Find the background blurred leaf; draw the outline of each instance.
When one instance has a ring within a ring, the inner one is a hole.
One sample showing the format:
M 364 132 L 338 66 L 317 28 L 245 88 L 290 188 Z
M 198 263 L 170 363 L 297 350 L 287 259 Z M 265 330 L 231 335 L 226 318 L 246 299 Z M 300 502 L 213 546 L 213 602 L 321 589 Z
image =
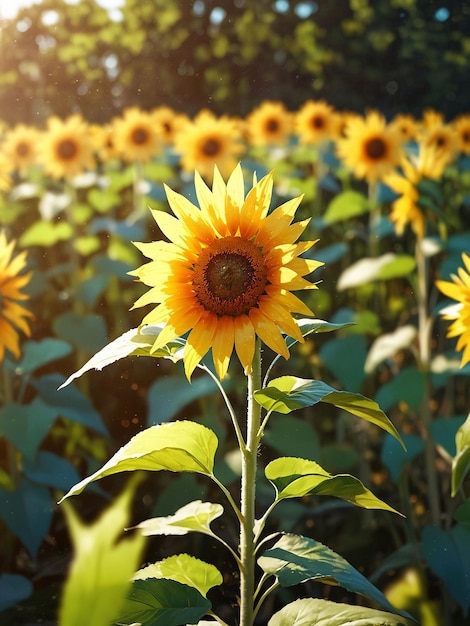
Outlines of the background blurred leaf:
M 56 317 L 53 322 L 53 328 L 58 337 L 70 343 L 80 349 L 88 353 L 93 353 L 107 342 L 107 328 L 103 317 L 96 314 L 80 314 L 72 312 L 66 312 Z
M 314 460 L 319 458 L 321 450 L 319 438 L 315 430 L 309 422 L 304 419 L 297 418 L 290 415 L 276 416 L 270 417 L 269 426 L 266 430 L 263 439 L 263 443 L 267 444 L 282 454 L 288 456 L 299 456 L 307 459 Z
M 361 193 L 351 190 L 347 190 L 339 193 L 331 200 L 323 216 L 326 223 L 331 224 L 340 221 L 350 219 L 359 215 L 361 215 L 369 210 L 369 203 L 366 197 Z
M 77 470 L 68 460 L 48 451 L 39 451 L 33 462 L 25 458 L 23 469 L 25 474 L 31 481 L 65 492 L 74 484 L 80 480 Z
M 38 246 L 51 247 L 61 241 L 68 241 L 73 237 L 74 233 L 72 225 L 64 220 L 58 223 L 46 221 L 42 222 L 38 221 L 28 228 L 20 238 L 20 244 L 24 247 Z
M 386 433 L 383 443 L 381 454 L 381 461 L 389 472 L 391 477 L 395 484 L 399 483 L 400 476 L 405 466 L 424 450 L 425 444 L 423 438 L 417 435 L 413 435 L 403 434 L 402 437 L 407 450 L 405 450 L 398 444 L 397 440 Z
M 390 333 L 386 333 L 378 337 L 373 343 L 369 350 L 364 368 L 367 373 L 371 373 L 380 363 L 394 356 L 398 351 L 410 348 L 414 339 L 417 334 L 417 329 L 411 325 L 405 325 L 400 327 Z
M 415 367 L 409 366 L 400 371 L 394 378 L 380 387 L 375 397 L 378 404 L 386 411 L 396 404 L 404 402 L 412 409 L 416 410 L 424 399 L 425 389 L 425 375 Z
M 470 469 L 470 413 L 464 423 L 457 432 L 456 437 L 456 445 L 457 453 L 453 460 L 452 467 L 452 495 L 454 498 L 461 486 L 465 476 Z
M 23 344 L 22 355 L 20 362 L 18 364 L 17 369 L 23 373 L 31 373 L 36 369 L 46 364 L 70 354 L 72 349 L 69 343 L 55 338 L 45 338 L 39 341 L 28 341 Z
M 320 357 L 325 365 L 346 390 L 353 392 L 357 392 L 360 388 L 365 376 L 364 366 L 367 354 L 367 342 L 364 336 L 356 334 L 352 334 L 342 337 L 333 339 L 325 343 L 320 350 Z
M 32 594 L 33 586 L 29 579 L 21 575 L 17 574 L 4 573 L 0 575 L 0 612 L 27 598 Z

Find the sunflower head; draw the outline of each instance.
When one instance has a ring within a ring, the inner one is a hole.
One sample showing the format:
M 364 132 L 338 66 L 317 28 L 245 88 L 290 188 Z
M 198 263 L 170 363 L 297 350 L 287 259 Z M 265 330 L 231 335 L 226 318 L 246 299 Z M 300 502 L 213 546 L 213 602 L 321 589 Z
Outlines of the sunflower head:
M 11 161 L 14 168 L 22 173 L 37 162 L 37 150 L 39 133 L 37 129 L 22 124 L 18 124 L 13 128 L 9 130 L 5 133 L 3 148 L 6 155 Z
M 47 129 L 42 135 L 39 147 L 38 159 L 47 174 L 56 179 L 65 178 L 69 179 L 82 173 L 87 169 L 95 168 L 94 148 L 88 125 L 79 114 L 70 116 L 65 121 L 54 116 L 49 118 L 47 122 Z
M 396 128 L 402 136 L 404 142 L 408 142 L 415 139 L 418 126 L 417 122 L 413 116 L 406 114 L 398 114 L 391 120 L 390 125 L 391 128 Z
M 20 253 L 14 257 L 13 252 L 15 241 L 8 242 L 3 230 L 0 234 L 0 363 L 4 360 L 5 350 L 9 350 L 18 360 L 20 356 L 20 338 L 19 331 L 30 337 L 30 330 L 28 320 L 34 316 L 20 304 L 29 298 L 21 289 L 31 280 L 31 273 L 21 274 L 26 265 L 26 252 Z
M 113 120 L 113 131 L 114 143 L 116 150 L 120 157 L 129 162 L 135 161 L 148 162 L 161 151 L 161 143 L 159 133 L 153 121 L 151 113 L 142 110 L 137 107 L 132 107 L 125 110 L 122 116 Z
M 268 101 L 264 101 L 249 114 L 246 119 L 246 129 L 249 142 L 253 145 L 260 146 L 284 145 L 287 141 L 292 131 L 292 114 L 288 112 L 284 104 L 280 102 Z
M 458 337 L 457 350 L 462 351 L 461 368 L 470 361 L 470 256 L 463 252 L 462 259 L 464 267 L 459 267 L 457 275 L 451 275 L 452 282 L 440 280 L 436 281 L 436 285 L 443 294 L 456 301 L 455 304 L 443 310 L 443 319 L 452 320 L 452 324 L 449 327 L 447 334 L 448 338 Z
M 296 114 L 294 118 L 294 127 L 296 132 L 299 137 L 299 143 L 306 144 L 316 145 L 331 139 L 335 136 L 338 122 L 338 117 L 332 106 L 327 103 L 323 100 L 316 101 L 308 100 Z
M 370 183 L 374 183 L 380 180 L 400 162 L 402 137 L 397 129 L 387 125 L 384 117 L 378 111 L 370 111 L 363 117 L 351 118 L 344 129 L 344 137 L 337 142 L 337 151 L 339 157 L 347 167 L 353 171 L 356 177 L 365 179 Z
M 173 145 L 175 137 L 179 131 L 189 120 L 185 114 L 178 113 L 169 107 L 165 106 L 159 106 L 151 111 L 153 122 L 163 144 L 168 145 Z
M 174 148 L 181 156 L 181 165 L 185 172 L 193 173 L 196 169 L 208 182 L 212 180 L 215 165 L 223 176 L 227 176 L 232 172 L 245 148 L 242 142 L 242 135 L 237 121 L 227 116 L 217 117 L 211 112 L 207 110 L 201 110 L 193 120 L 185 123 L 175 135 Z
M 153 211 L 154 218 L 168 241 L 135 244 L 151 261 L 131 273 L 151 288 L 134 304 L 134 308 L 153 303 L 157 305 L 143 320 L 142 324 L 165 324 L 153 347 L 154 351 L 177 337 L 188 334 L 184 355 L 185 370 L 188 378 L 211 348 L 216 374 L 222 379 L 226 375 L 231 355 L 235 351 L 246 373 L 250 372 L 255 349 L 255 337 L 259 338 L 274 351 L 288 359 L 289 353 L 282 332 L 302 342 L 302 335 L 292 314 L 313 315 L 310 310 L 292 291 L 317 288 L 304 277 L 323 264 L 301 256 L 314 245 L 315 241 L 297 242 L 309 221 L 292 223 L 301 198 L 290 200 L 268 214 L 273 184 L 271 173 L 255 183 L 245 197 L 242 167 L 237 165 L 226 184 L 215 167 L 212 190 L 208 187 L 199 174 L 195 172 L 195 184 L 199 208 L 184 197 L 167 188 L 167 197 L 174 216 L 162 211 Z
M 468 155 L 470 154 L 470 114 L 464 114 L 457 117 L 452 124 L 454 129 L 457 134 L 459 141 L 459 149 L 461 153 Z

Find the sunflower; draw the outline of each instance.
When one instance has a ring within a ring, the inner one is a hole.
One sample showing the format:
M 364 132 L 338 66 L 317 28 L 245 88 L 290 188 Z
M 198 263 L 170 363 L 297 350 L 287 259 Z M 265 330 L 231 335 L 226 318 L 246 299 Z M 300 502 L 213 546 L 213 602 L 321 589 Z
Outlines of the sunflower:
M 424 111 L 423 119 L 417 131 L 417 140 L 427 148 L 431 148 L 435 150 L 440 159 L 446 160 L 446 165 L 455 160 L 459 147 L 459 136 L 454 127 L 450 124 L 446 123 L 442 114 L 431 109 Z
M 338 123 L 337 119 L 338 117 L 333 107 L 323 100 L 315 101 L 309 99 L 294 116 L 294 129 L 299 138 L 299 143 L 304 144 L 316 145 L 326 141 L 330 140 L 335 136 Z
M 57 179 L 64 178 L 71 178 L 83 173 L 87 169 L 94 169 L 95 163 L 93 152 L 93 144 L 88 125 L 78 113 L 62 120 L 54 115 L 47 120 L 47 129 L 42 135 L 39 147 L 38 161 L 42 164 L 45 172 L 52 177 Z
M 310 310 L 292 291 L 317 287 L 303 278 L 323 263 L 300 256 L 314 245 L 315 241 L 295 242 L 305 229 L 309 220 L 291 224 L 301 198 L 292 199 L 268 214 L 273 182 L 271 173 L 255 183 L 245 198 L 242 168 L 237 164 L 226 185 L 218 170 L 214 170 L 212 192 L 196 170 L 195 185 L 200 209 L 176 192 L 166 188 L 169 204 L 176 218 L 162 211 L 152 211 L 158 226 L 170 241 L 136 244 L 141 251 L 152 260 L 131 273 L 152 288 L 133 305 L 138 307 L 153 303 L 159 303 L 143 320 L 142 324 L 165 324 L 153 347 L 154 351 L 177 337 L 189 332 L 184 354 L 185 371 L 188 378 L 211 347 L 215 369 L 220 379 L 225 377 L 234 348 L 246 374 L 251 372 L 256 336 L 277 353 L 288 359 L 289 353 L 282 332 L 302 342 L 302 335 L 292 313 L 312 315 Z
M 6 348 L 18 359 L 20 355 L 19 338 L 18 330 L 22 331 L 25 335 L 30 336 L 30 331 L 27 319 L 33 317 L 31 313 L 17 302 L 28 299 L 27 295 L 23 293 L 22 288 L 31 280 L 31 273 L 19 275 L 26 265 L 26 255 L 24 251 L 12 259 L 13 249 L 16 241 L 7 242 L 6 234 L 2 231 L 0 235 L 0 361 L 2 363 Z
M 208 181 L 212 180 L 215 165 L 224 176 L 228 176 L 237 164 L 238 159 L 245 149 L 237 121 L 227 116 L 217 117 L 211 112 L 207 110 L 201 110 L 193 120 L 185 123 L 175 137 L 174 150 L 181 155 L 181 167 L 187 172 L 193 173 L 196 169 Z
M 399 131 L 402 136 L 403 142 L 408 142 L 414 140 L 416 136 L 418 125 L 418 123 L 412 115 L 404 114 L 398 114 L 390 121 L 390 127 L 395 128 Z
M 395 227 L 395 232 L 399 235 L 403 234 L 406 225 L 410 224 L 412 229 L 418 238 L 423 239 L 425 232 L 425 217 L 418 204 L 419 196 L 418 184 L 424 178 L 439 180 L 446 165 L 446 160 L 442 158 L 442 154 L 433 147 L 420 144 L 418 154 L 407 157 L 403 156 L 401 163 L 401 174 L 394 170 L 383 177 L 383 181 L 401 197 L 393 202 L 390 217 Z
M 370 183 L 375 183 L 399 164 L 401 155 L 401 146 L 403 142 L 401 135 L 398 130 L 387 125 L 383 116 L 378 111 L 369 111 L 365 117 L 352 118 L 348 123 L 345 129 L 345 137 L 337 141 L 337 152 L 339 157 L 348 168 L 352 170 L 357 178 L 364 178 Z
M 13 169 L 11 159 L 7 158 L 3 151 L 3 146 L 0 146 L 0 192 L 8 191 L 11 187 L 12 183 L 11 173 Z
M 448 329 L 447 336 L 450 338 L 455 337 L 459 337 L 456 347 L 458 351 L 462 351 L 461 368 L 470 361 L 470 256 L 463 252 L 462 257 L 465 268 L 459 266 L 458 275 L 451 274 L 453 282 L 443 281 L 440 280 L 436 281 L 436 285 L 441 292 L 452 299 L 458 301 L 455 305 L 446 308 L 443 312 L 444 319 L 450 320 L 454 320 Z
M 285 145 L 292 131 L 292 114 L 288 112 L 283 103 L 270 101 L 265 101 L 253 110 L 246 118 L 246 129 L 248 140 L 252 145 L 261 146 L 278 145 Z
M 14 168 L 19 171 L 24 172 L 31 166 L 37 162 L 37 153 L 39 133 L 36 128 L 22 124 L 18 124 L 13 128 L 7 131 L 4 138 L 3 149 L 6 155 L 11 161 Z
M 189 119 L 185 114 L 176 113 L 174 110 L 166 106 L 159 106 L 152 110 L 151 113 L 154 125 L 158 132 L 161 140 L 166 145 L 172 145 L 174 142 L 175 136 L 178 132 Z
M 114 142 L 116 149 L 122 158 L 129 162 L 135 161 L 148 162 L 160 152 L 161 148 L 161 143 L 158 130 L 156 128 L 151 114 L 136 107 L 126 108 L 121 117 L 113 119 Z
M 94 125 L 96 124 L 90 126 L 90 133 L 95 151 L 100 162 L 108 162 L 119 158 L 119 153 L 114 142 L 114 130 L 112 124 L 100 125 Z
M 461 153 L 468 155 L 470 154 L 470 114 L 464 114 L 459 116 L 453 121 L 452 125 L 459 139 L 459 149 Z

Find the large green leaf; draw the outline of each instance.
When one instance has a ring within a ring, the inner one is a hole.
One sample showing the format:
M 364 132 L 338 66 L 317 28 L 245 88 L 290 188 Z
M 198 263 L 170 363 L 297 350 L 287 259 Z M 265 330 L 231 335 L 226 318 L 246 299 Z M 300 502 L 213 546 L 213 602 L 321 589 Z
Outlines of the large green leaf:
M 424 528 L 422 535 L 422 548 L 425 559 L 430 568 L 444 583 L 450 593 L 466 614 L 470 608 L 469 582 L 470 578 L 470 530 L 464 525 L 458 523 L 449 530 L 445 530 L 429 525 Z
M 375 509 L 386 510 L 397 513 L 397 511 L 378 498 L 362 484 L 360 480 L 348 474 L 331 475 L 315 462 L 299 458 L 283 457 L 274 460 L 268 464 L 265 470 L 266 477 L 276 488 L 278 500 L 309 495 L 315 495 L 334 496 L 366 509 Z
M 304 598 L 292 602 L 273 615 L 269 621 L 267 626 L 410 626 L 416 623 L 393 614 L 361 606 L 352 606 L 320 599 Z
M 458 430 L 455 438 L 457 453 L 452 462 L 452 496 L 454 497 L 458 492 L 467 473 L 470 469 L 470 412 L 465 422 Z
M 166 470 L 177 472 L 194 472 L 211 476 L 213 471 L 214 459 L 218 443 L 216 435 L 209 429 L 197 423 L 189 421 L 179 421 L 151 427 L 137 434 L 124 446 L 100 469 L 71 488 L 61 501 L 70 496 L 78 494 L 90 483 L 101 478 L 124 471 L 147 470 L 151 471 Z
M 285 414 L 294 410 L 312 406 L 320 402 L 328 403 L 362 418 L 380 427 L 394 436 L 403 445 L 401 438 L 393 424 L 380 408 L 376 402 L 360 394 L 337 390 L 322 381 L 300 378 L 292 376 L 284 376 L 273 380 L 264 388 L 254 393 L 255 398 L 259 404 L 269 411 L 274 411 Z
M 207 563 L 187 554 L 177 554 L 169 557 L 139 570 L 134 576 L 134 580 L 146 580 L 152 578 L 165 579 L 172 580 L 197 589 L 205 598 L 210 589 L 223 583 L 223 576 L 214 565 Z
M 265 573 L 275 576 L 283 587 L 290 587 L 311 580 L 316 580 L 328 584 L 339 585 L 347 590 L 367 597 L 387 610 L 399 613 L 388 601 L 381 591 L 380 591 L 342 557 L 324 545 L 309 538 L 291 534 L 284 534 L 273 547 L 265 552 L 258 560 L 259 565 Z
M 332 200 L 329 204 L 323 216 L 324 221 L 329 224 L 355 217 L 368 211 L 370 207 L 370 204 L 367 198 L 362 194 L 353 190 L 346 190 L 334 196 Z
M 137 567 L 146 540 L 138 534 L 116 542 L 129 520 L 129 511 L 134 489 L 130 485 L 111 505 L 96 522 L 89 526 L 83 525 L 70 506 L 66 505 L 67 520 L 72 537 L 75 553 L 69 575 L 65 585 L 59 615 L 60 626 L 81 626 L 85 624 L 93 624 L 108 625 L 116 618 L 124 602 L 126 591 L 130 586 L 131 578 Z
M 107 345 L 86 362 L 84 366 L 70 376 L 63 384 L 60 388 L 64 387 L 77 378 L 86 372 L 92 369 L 101 370 L 106 366 L 116 361 L 131 355 L 139 355 L 170 358 L 175 361 L 183 358 L 184 340 L 176 340 L 171 342 L 162 348 L 152 353 L 151 348 L 162 328 L 161 326 L 154 325 L 150 325 L 142 328 L 134 328 L 128 331 Z
M 139 530 L 141 534 L 148 536 L 153 535 L 184 535 L 190 532 L 199 532 L 211 535 L 213 534 L 210 528 L 210 523 L 223 514 L 223 506 L 217 503 L 203 502 L 200 499 L 187 504 L 179 509 L 174 515 L 152 518 L 139 523 L 135 528 Z
M 180 626 L 184 624 L 194 624 L 209 611 L 212 605 L 197 589 L 173 580 L 152 578 L 144 580 L 137 580 L 132 583 L 131 590 L 119 615 L 119 624 L 133 624 L 138 623 L 142 626 Z

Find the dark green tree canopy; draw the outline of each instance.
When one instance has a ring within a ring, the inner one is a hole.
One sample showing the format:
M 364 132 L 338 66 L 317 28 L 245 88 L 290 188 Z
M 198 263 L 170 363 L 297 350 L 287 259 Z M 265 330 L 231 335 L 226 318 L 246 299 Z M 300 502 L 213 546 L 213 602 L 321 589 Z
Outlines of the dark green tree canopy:
M 390 115 L 403 111 L 419 116 L 425 107 L 436 107 L 450 117 L 470 109 L 470 92 L 465 88 L 470 50 L 470 7 L 463 2 L 424 0 L 337 0 L 333 2 L 300 0 L 127 0 L 121 10 L 110 14 L 93 0 L 82 0 L 77 4 L 69 4 L 64 0 L 43 0 L 41 4 L 20 11 L 16 19 L 3 21 L 0 43 L 0 116 L 7 122 L 41 123 L 52 113 L 62 116 L 79 110 L 89 121 L 104 122 L 130 104 L 146 108 L 166 104 L 191 114 L 206 106 L 218 113 L 244 115 L 264 99 L 281 100 L 293 111 L 309 98 L 324 98 L 338 108 L 359 110 L 375 106 Z

